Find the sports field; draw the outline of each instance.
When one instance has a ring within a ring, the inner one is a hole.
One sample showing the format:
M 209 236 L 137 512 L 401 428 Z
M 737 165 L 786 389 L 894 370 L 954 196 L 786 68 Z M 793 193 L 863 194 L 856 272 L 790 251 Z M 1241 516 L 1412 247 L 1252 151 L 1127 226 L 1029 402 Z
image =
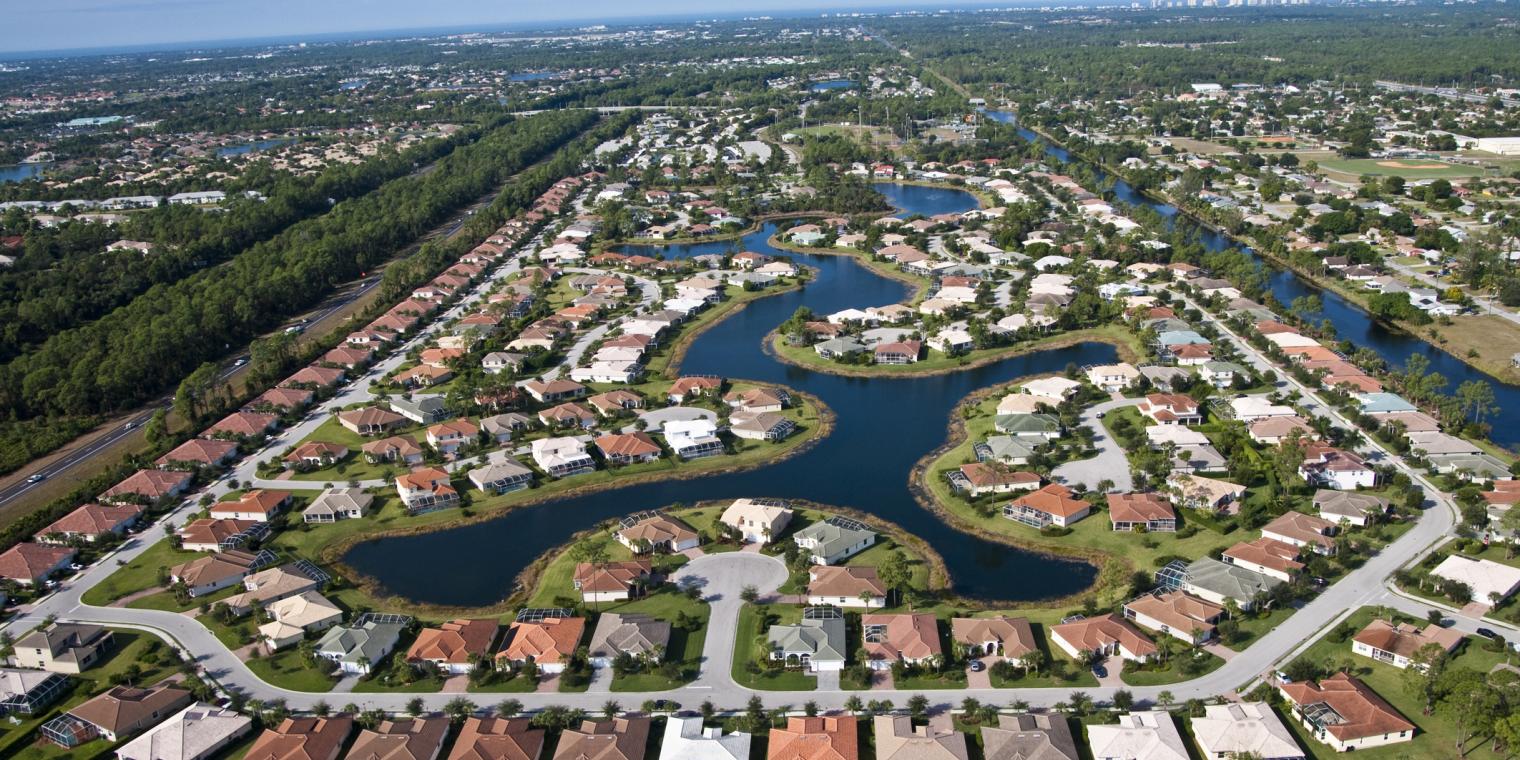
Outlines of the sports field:
M 1444 162 L 1425 159 L 1353 159 L 1327 158 L 1318 160 L 1319 167 L 1354 177 L 1365 175 L 1395 175 L 1411 179 L 1456 178 L 1480 176 L 1484 173 L 1480 167 L 1449 164 Z

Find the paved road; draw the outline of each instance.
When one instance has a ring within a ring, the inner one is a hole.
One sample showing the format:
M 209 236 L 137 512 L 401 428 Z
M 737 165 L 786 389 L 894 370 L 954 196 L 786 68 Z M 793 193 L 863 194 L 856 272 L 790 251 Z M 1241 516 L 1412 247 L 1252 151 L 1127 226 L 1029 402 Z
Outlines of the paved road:
M 168 406 L 171 400 L 166 397 L 153 407 L 137 412 L 124 421 L 115 420 L 116 428 L 75 451 L 45 466 L 29 470 L 25 468 L 18 474 L 25 474 L 28 478 L 35 474 L 41 474 L 47 479 L 54 479 L 65 474 L 73 468 L 110 448 L 123 439 L 131 435 L 151 418 L 158 408 Z M 32 482 L 23 479 L 0 491 L 0 507 L 23 496 L 35 488 L 41 486 L 44 481 Z
M 1094 431 L 1094 445 L 1098 453 L 1091 458 L 1063 463 L 1054 469 L 1052 479 L 1068 485 L 1080 484 L 1092 489 L 1104 479 L 1112 481 L 1111 491 L 1126 492 L 1133 489 L 1133 480 L 1130 466 L 1124 450 L 1111 436 L 1098 416 L 1117 409 L 1138 404 L 1142 399 L 1126 399 L 1106 401 L 1084 410 L 1080 418 L 1080 424 Z

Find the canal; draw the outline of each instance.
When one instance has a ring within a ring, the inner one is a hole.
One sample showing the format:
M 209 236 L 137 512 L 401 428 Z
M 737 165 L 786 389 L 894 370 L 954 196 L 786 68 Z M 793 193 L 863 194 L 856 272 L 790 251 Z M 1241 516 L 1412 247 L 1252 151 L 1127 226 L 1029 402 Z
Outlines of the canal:
M 918 504 L 908 489 L 909 472 L 918 459 L 944 442 L 953 405 L 972 391 L 1032 374 L 1060 371 L 1067 366 L 1116 361 L 1115 349 L 1104 343 L 1087 343 L 1025 355 L 957 373 L 916 378 L 856 378 L 820 373 L 779 362 L 762 352 L 762 338 L 803 305 L 821 314 L 900 302 L 909 296 L 907 285 L 873 273 L 851 257 L 798 254 L 772 248 L 766 242 L 777 227 L 771 223 L 740 241 L 671 246 L 663 250 L 668 259 L 743 249 L 798 260 L 819 271 L 806 288 L 754 301 L 700 335 L 689 348 L 681 368 L 686 374 L 711 374 L 782 384 L 816 395 L 838 415 L 831 435 L 805 454 L 760 469 L 701 478 L 636 485 L 515 509 L 489 521 L 431 533 L 383 538 L 354 546 L 345 557 L 347 565 L 377 581 L 384 591 L 418 601 L 445 605 L 478 606 L 497 602 L 512 592 L 515 577 L 537 556 L 564 543 L 574 533 L 603 520 L 670 504 L 749 497 L 795 498 L 848 507 L 876 515 L 925 540 L 943 556 L 958 594 L 993 601 L 1027 601 L 1073 594 L 1091 585 L 1097 572 L 1090 564 L 1027 552 L 955 530 Z M 906 185 L 877 185 L 890 202 L 904 213 L 937 214 L 974 209 L 975 199 L 961 191 Z
M 1293 272 L 1263 259 L 1247 246 L 1240 245 L 1221 233 L 1193 222 L 1171 205 L 1158 202 L 1138 191 L 1121 178 L 1115 176 L 1113 190 L 1116 198 L 1127 204 L 1152 208 L 1174 225 L 1182 224 L 1212 251 L 1233 247 L 1245 252 L 1267 269 L 1269 287 L 1279 302 L 1288 304 L 1298 297 L 1311 294 L 1318 295 L 1323 307 L 1321 311 L 1303 315 L 1315 323 L 1328 319 L 1334 327 L 1338 337 L 1360 347 L 1371 348 L 1393 367 L 1402 367 L 1413 354 L 1423 354 L 1430 362 L 1430 372 L 1439 373 L 1449 381 L 1444 391 L 1449 393 L 1462 383 L 1474 380 L 1489 383 L 1502 414 L 1490 433 L 1491 440 L 1513 450 L 1520 441 L 1520 426 L 1504 424 L 1502 420 L 1520 415 L 1520 386 L 1503 382 L 1472 367 L 1444 350 L 1403 331 L 1390 329 L 1370 317 L 1368 313 L 1336 292 L 1319 288 Z M 1082 160 L 1027 129 L 1019 128 L 1020 136 L 1043 145 L 1047 155 L 1065 162 Z M 1013 114 L 999 111 L 987 111 L 989 118 L 1014 124 Z M 1101 168 L 1093 167 L 1102 178 L 1108 176 Z

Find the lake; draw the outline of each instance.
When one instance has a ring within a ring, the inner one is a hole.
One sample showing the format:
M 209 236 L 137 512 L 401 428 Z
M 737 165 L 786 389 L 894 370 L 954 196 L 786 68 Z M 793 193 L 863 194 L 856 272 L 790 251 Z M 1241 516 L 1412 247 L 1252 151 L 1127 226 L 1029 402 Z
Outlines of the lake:
M 855 81 L 847 79 L 837 79 L 812 83 L 808 88 L 811 92 L 824 92 L 836 90 L 850 89 L 858 85 Z
M 956 591 L 969 597 L 1012 602 L 1068 595 L 1089 587 L 1097 576 L 1093 565 L 1020 550 L 955 530 L 918 504 L 907 488 L 912 465 L 945 441 L 953 406 L 972 391 L 1032 374 L 1061 371 L 1069 364 L 1113 363 L 1118 357 L 1112 345 L 1092 343 L 1034 353 L 953 374 L 911 378 L 857 378 L 821 373 L 776 361 L 761 351 L 761 339 L 803 305 L 821 314 L 900 302 L 910 295 L 906 284 L 879 276 L 850 257 L 797 254 L 771 248 L 766 241 L 777 227 L 772 223 L 738 241 L 665 246 L 668 259 L 743 249 L 795 260 L 819 269 L 817 276 L 802 289 L 754 301 L 700 335 L 688 349 L 681 371 L 781 384 L 814 394 L 837 414 L 833 433 L 803 455 L 752 471 L 630 486 L 511 510 L 493 520 L 436 532 L 379 539 L 354 546 L 343 559 L 350 567 L 376 580 L 385 592 L 441 605 L 477 606 L 495 603 L 511 593 L 516 576 L 537 556 L 566 542 L 572 534 L 606 519 L 672 504 L 746 497 L 796 498 L 858 509 L 897 524 L 928 542 L 944 557 Z M 973 196 L 958 190 L 889 184 L 876 186 L 904 213 L 932 214 L 965 211 L 977 206 Z
M 8 165 L 0 166 L 0 183 L 9 182 L 18 182 L 33 178 L 42 176 L 48 164 L 42 163 L 26 163 L 28 164 Z
M 219 157 L 231 157 L 264 150 L 292 142 L 291 138 L 275 138 L 250 142 L 238 145 L 226 146 L 218 149 L 215 154 Z

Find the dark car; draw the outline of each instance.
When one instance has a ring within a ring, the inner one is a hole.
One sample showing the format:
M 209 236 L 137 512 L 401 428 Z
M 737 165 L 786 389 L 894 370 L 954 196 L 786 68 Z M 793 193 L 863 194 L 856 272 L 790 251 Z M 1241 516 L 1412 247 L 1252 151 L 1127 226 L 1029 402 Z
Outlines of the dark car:
M 969 669 L 972 672 L 980 672 L 984 670 L 986 666 L 981 660 L 974 660 L 970 662 Z
M 1098 679 L 1106 678 L 1108 674 L 1105 666 L 1101 663 L 1095 663 L 1091 669 L 1092 674 Z
M 1484 627 L 1475 629 L 1475 634 L 1484 638 L 1489 639 L 1497 638 L 1497 634 L 1491 629 Z

